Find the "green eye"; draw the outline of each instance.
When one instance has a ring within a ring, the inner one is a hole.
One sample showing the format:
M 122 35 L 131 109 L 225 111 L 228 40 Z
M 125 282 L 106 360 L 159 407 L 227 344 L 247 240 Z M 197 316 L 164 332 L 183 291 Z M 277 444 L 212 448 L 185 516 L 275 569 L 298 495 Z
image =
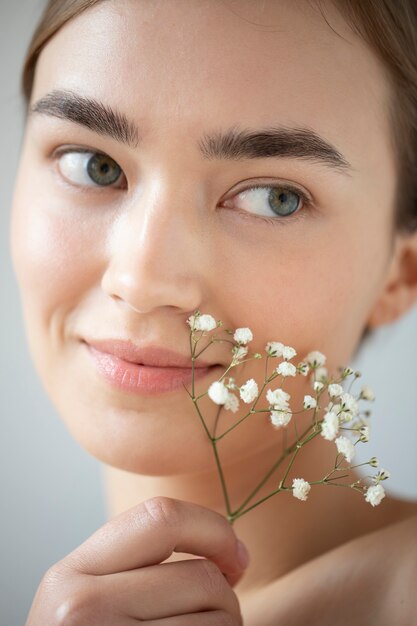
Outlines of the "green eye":
M 122 171 L 115 161 L 105 154 L 96 153 L 87 162 L 87 173 L 96 184 L 106 186 L 115 183 L 119 178 Z
M 283 187 L 272 187 L 269 192 L 268 197 L 268 203 L 272 210 L 278 215 L 284 215 L 282 216 L 290 215 L 296 211 L 300 203 L 300 195 Z
M 257 185 L 252 185 L 235 195 L 237 208 L 242 209 L 246 213 L 272 221 L 277 221 L 281 218 L 289 217 L 297 212 L 300 213 L 300 207 L 309 206 L 309 199 L 305 193 L 289 185 L 283 184 L 261 184 Z
M 76 149 L 67 149 L 58 151 L 55 156 L 58 162 L 58 168 L 63 176 L 72 184 L 79 187 L 108 187 L 113 185 L 120 179 L 124 181 L 123 172 L 119 165 L 110 157 L 106 154 L 85 149 L 80 148 Z

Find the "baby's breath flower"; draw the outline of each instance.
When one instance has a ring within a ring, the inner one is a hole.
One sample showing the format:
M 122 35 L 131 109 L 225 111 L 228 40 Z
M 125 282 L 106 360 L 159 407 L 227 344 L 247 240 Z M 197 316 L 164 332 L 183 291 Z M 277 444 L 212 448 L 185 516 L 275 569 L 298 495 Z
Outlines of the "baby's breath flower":
M 385 496 L 385 491 L 381 484 L 377 484 L 367 488 L 365 496 L 365 500 L 373 506 L 379 505 L 381 501 Z
M 363 399 L 368 401 L 372 401 L 375 400 L 375 395 L 373 391 L 370 387 L 366 386 L 363 386 L 360 393 L 359 398 L 359 399 Z
M 296 376 L 296 368 L 293 364 L 286 361 L 282 361 L 276 369 L 277 373 L 282 375 L 283 376 Z
M 246 403 L 250 403 L 254 401 L 258 394 L 258 386 L 254 379 L 249 379 L 245 384 L 240 387 L 240 396 L 242 400 Z
M 344 436 L 339 436 L 335 441 L 337 448 L 338 452 L 342 454 L 345 458 L 347 462 L 351 462 L 355 455 L 355 449 L 354 445 L 351 440 Z
M 327 382 L 328 372 L 327 368 L 323 367 L 320 367 L 316 369 L 312 368 L 314 369 L 313 373 L 311 377 L 312 385 L 314 382 L 314 380 L 325 383 Z
M 317 392 L 321 390 L 324 386 L 324 384 L 323 383 L 319 381 L 315 381 L 313 385 L 314 390 Z
M 305 362 L 300 362 L 297 366 L 297 370 L 301 375 L 306 376 L 308 373 L 309 369 L 309 365 Z
M 286 360 L 291 360 L 297 354 L 296 350 L 292 347 L 288 346 L 284 346 L 284 347 L 282 350 L 282 357 Z
M 367 463 L 373 467 L 378 467 L 379 463 L 379 461 L 377 457 L 372 457 Z
M 353 374 L 354 372 L 354 370 L 350 367 L 344 367 L 342 371 L 342 377 L 345 378 L 348 376 Z
M 359 408 L 356 400 L 353 395 L 347 392 L 340 396 L 340 398 L 342 409 L 346 409 L 354 416 L 358 415 L 359 411 Z
M 301 478 L 294 479 L 292 484 L 293 496 L 303 501 L 307 500 L 308 494 L 311 488 L 311 486 L 308 482 Z
M 338 384 L 329 384 L 328 388 L 328 392 L 331 397 L 335 397 L 340 396 L 343 392 L 344 391 L 342 386 Z
M 224 404 L 224 408 L 227 410 L 231 410 L 232 412 L 236 412 L 239 408 L 239 399 L 233 393 L 229 392 L 225 403 Z
M 233 337 L 236 342 L 240 344 L 246 344 L 251 341 L 253 340 L 253 336 L 252 331 L 248 328 L 244 327 L 246 328 L 240 328 L 236 329 L 234 334 Z
M 377 483 L 378 483 L 383 480 L 390 478 L 390 472 L 386 470 L 381 468 L 377 475 L 373 478 L 374 482 Z
M 283 343 L 279 342 L 272 341 L 267 343 L 265 347 L 265 351 L 269 354 L 269 356 L 275 357 L 279 357 L 282 356 L 282 352 L 284 348 L 285 347 Z
M 277 410 L 272 410 L 270 416 L 270 420 L 273 425 L 278 428 L 280 427 L 287 426 L 290 421 L 292 417 L 292 412 L 288 410 L 284 409 L 279 409 Z
M 359 440 L 362 442 L 369 442 L 370 428 L 369 426 L 362 426 L 360 429 L 360 436 Z
M 210 331 L 217 327 L 217 323 L 215 319 L 211 315 L 207 314 L 202 314 L 198 315 L 193 315 L 188 318 L 187 322 L 190 326 L 192 330 Z
M 319 351 L 313 351 L 309 353 L 305 359 L 312 369 L 316 369 L 324 365 L 326 361 L 326 356 Z
M 288 408 L 288 402 L 290 399 L 290 394 L 286 392 L 280 388 L 274 390 L 268 389 L 266 396 L 268 401 L 270 405 L 275 405 L 277 410 L 284 409 Z
M 225 383 L 226 387 L 230 390 L 231 389 L 236 389 L 235 378 L 231 377 L 228 377 L 228 381 L 229 382 Z
M 317 405 L 316 399 L 309 395 L 305 395 L 303 405 L 305 409 L 308 409 L 315 408 Z
M 247 355 L 248 351 L 248 347 L 244 346 L 234 346 L 232 347 L 233 361 L 235 363 L 237 363 Z
M 210 386 L 208 390 L 208 395 L 213 402 L 219 405 L 223 405 L 227 401 L 229 392 L 227 388 L 222 381 L 214 381 Z
M 334 440 L 339 431 L 339 420 L 337 415 L 332 411 L 325 413 L 324 419 L 321 425 L 321 434 L 325 439 L 330 441 Z

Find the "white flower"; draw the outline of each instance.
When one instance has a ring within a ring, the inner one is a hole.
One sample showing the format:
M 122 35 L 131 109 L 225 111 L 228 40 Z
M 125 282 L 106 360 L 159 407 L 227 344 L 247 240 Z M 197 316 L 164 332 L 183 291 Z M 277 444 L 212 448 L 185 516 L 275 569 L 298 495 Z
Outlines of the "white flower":
M 296 368 L 293 364 L 286 362 L 288 361 L 283 361 L 276 369 L 277 372 L 283 376 L 296 376 Z
M 373 391 L 370 387 L 367 386 L 363 386 L 361 390 L 359 397 L 359 399 L 363 399 L 369 401 L 371 401 L 375 400 L 375 395 Z
M 272 424 L 276 427 L 280 427 L 288 425 L 292 417 L 291 411 L 278 409 L 279 410 L 273 410 L 270 415 L 270 420 Z
M 309 395 L 305 395 L 304 397 L 304 401 L 303 405 L 305 409 L 309 409 L 314 408 L 317 406 L 317 402 L 316 401 L 313 397 Z
M 289 360 L 293 358 L 297 353 L 293 347 L 288 346 L 284 346 L 284 347 L 282 350 L 282 355 L 285 360 Z
M 231 410 L 232 412 L 236 412 L 239 408 L 239 399 L 233 393 L 229 392 L 225 403 L 224 404 L 224 408 L 227 410 Z
M 305 359 L 310 365 L 313 369 L 314 368 L 320 367 L 324 365 L 326 361 L 326 356 L 320 352 L 318 351 L 313 351 L 309 353 Z
M 303 501 L 307 501 L 307 496 L 311 488 L 311 486 L 308 482 L 301 478 L 294 479 L 292 484 L 293 496 Z
M 327 382 L 328 372 L 327 368 L 323 367 L 319 367 L 316 369 L 313 368 L 313 372 L 311 376 L 311 382 L 314 386 L 314 382 L 317 381 L 324 383 L 326 383 Z
M 194 315 L 190 316 L 187 322 L 193 330 L 210 331 L 217 327 L 216 320 L 211 315 L 207 314 L 196 316 Z
M 253 336 L 252 331 L 248 328 L 237 328 L 234 333 L 233 337 L 236 342 L 240 344 L 246 344 L 251 341 L 253 340 Z
M 373 506 L 379 505 L 381 501 L 385 496 L 385 491 L 381 484 L 368 487 L 367 492 L 366 490 L 365 500 Z
M 377 457 L 373 457 L 367 462 L 373 467 L 378 467 L 379 463 L 379 461 Z
M 300 362 L 297 367 L 298 371 L 304 376 L 306 376 L 308 373 L 309 369 L 309 365 L 305 362 Z
M 227 401 L 229 392 L 227 388 L 222 381 L 214 381 L 210 386 L 208 390 L 208 395 L 213 402 L 219 405 L 223 405 Z
M 386 470 L 381 468 L 379 472 L 376 476 L 373 477 L 373 481 L 376 483 L 378 483 L 382 480 L 386 480 L 386 479 L 390 478 L 390 472 Z
M 275 357 L 279 357 L 282 356 L 282 352 L 285 346 L 281 342 L 277 342 L 271 341 L 273 342 L 268 342 L 265 347 L 266 352 L 271 356 Z
M 315 381 L 313 387 L 316 392 L 320 391 L 324 386 L 324 384 L 323 383 L 319 381 Z
M 335 441 L 337 448 L 338 452 L 342 454 L 345 458 L 347 462 L 351 462 L 355 455 L 355 449 L 354 445 L 351 440 L 344 436 L 339 436 Z
M 360 429 L 360 438 L 359 438 L 361 442 L 367 442 L 369 441 L 370 431 L 370 427 L 368 426 L 361 426 Z
M 251 403 L 257 397 L 258 393 L 258 386 L 254 379 L 249 379 L 245 384 L 240 387 L 240 396 L 242 400 L 246 403 Z
M 335 397 L 340 396 L 343 392 L 344 391 L 342 386 L 338 384 L 329 384 L 328 388 L 328 392 L 331 397 Z
M 324 419 L 321 425 L 321 434 L 325 439 L 330 441 L 334 440 L 339 431 L 339 420 L 337 414 L 332 411 L 325 413 Z
M 350 367 L 345 367 L 342 372 L 342 375 L 344 378 L 354 373 L 354 370 Z
M 248 352 L 248 347 L 244 346 L 233 346 L 232 350 L 233 358 L 233 362 L 237 363 L 238 362 L 246 356 Z
M 281 388 L 276 388 L 274 391 L 268 388 L 266 396 L 268 401 L 270 405 L 275 405 L 276 410 L 284 409 L 288 408 L 288 402 L 290 399 L 290 395 Z
M 358 415 L 359 411 L 359 408 L 356 400 L 352 394 L 346 392 L 340 396 L 340 400 L 342 408 L 347 410 L 354 416 Z

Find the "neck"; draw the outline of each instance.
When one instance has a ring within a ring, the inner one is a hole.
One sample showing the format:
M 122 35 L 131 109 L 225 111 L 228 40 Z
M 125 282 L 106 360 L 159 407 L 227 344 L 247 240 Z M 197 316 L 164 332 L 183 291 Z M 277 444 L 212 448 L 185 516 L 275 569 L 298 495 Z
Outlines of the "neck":
M 235 588 L 237 594 L 245 595 L 273 581 L 311 559 L 349 540 L 405 517 L 410 504 L 386 496 L 380 506 L 373 509 L 356 490 L 329 484 L 313 485 L 306 502 L 294 498 L 291 491 L 278 493 L 235 520 L 233 526 L 237 536 L 246 544 L 251 556 L 250 566 Z M 108 515 L 113 517 L 145 500 L 158 495 L 196 503 L 226 515 L 225 502 L 217 470 L 213 462 L 213 468 L 201 474 L 162 476 L 146 476 L 127 472 L 111 466 L 104 466 L 104 481 Z M 236 510 L 261 481 L 279 457 L 276 449 L 269 448 L 229 466 L 223 466 L 232 510 Z M 334 466 L 335 446 L 318 436 L 315 442 L 304 448 L 298 456 L 285 481 L 285 486 L 291 487 L 293 478 L 304 478 L 311 481 L 321 480 Z M 275 491 L 290 461 L 291 455 L 252 499 L 248 507 Z M 361 476 L 351 469 L 348 479 L 334 481 L 352 483 Z M 174 553 L 167 561 L 189 558 L 186 554 Z

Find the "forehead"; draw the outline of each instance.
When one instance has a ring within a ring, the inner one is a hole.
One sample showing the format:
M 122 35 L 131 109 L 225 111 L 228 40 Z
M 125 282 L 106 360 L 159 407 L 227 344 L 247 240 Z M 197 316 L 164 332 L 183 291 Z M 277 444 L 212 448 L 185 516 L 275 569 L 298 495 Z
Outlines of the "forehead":
M 97 4 L 66 24 L 45 47 L 40 56 L 32 101 L 54 88 L 66 88 L 103 101 L 129 114 L 143 131 L 165 133 L 174 128 L 181 132 L 192 132 L 193 128 L 225 126 L 241 123 L 248 126 L 282 124 L 311 126 L 343 150 L 355 168 L 368 167 L 373 155 L 363 147 L 366 136 L 375 155 L 390 151 L 387 109 L 389 87 L 382 67 L 377 58 L 361 39 L 353 33 L 331 3 L 324 3 L 329 26 L 313 2 L 306 0 L 192 0 L 109 0 Z

